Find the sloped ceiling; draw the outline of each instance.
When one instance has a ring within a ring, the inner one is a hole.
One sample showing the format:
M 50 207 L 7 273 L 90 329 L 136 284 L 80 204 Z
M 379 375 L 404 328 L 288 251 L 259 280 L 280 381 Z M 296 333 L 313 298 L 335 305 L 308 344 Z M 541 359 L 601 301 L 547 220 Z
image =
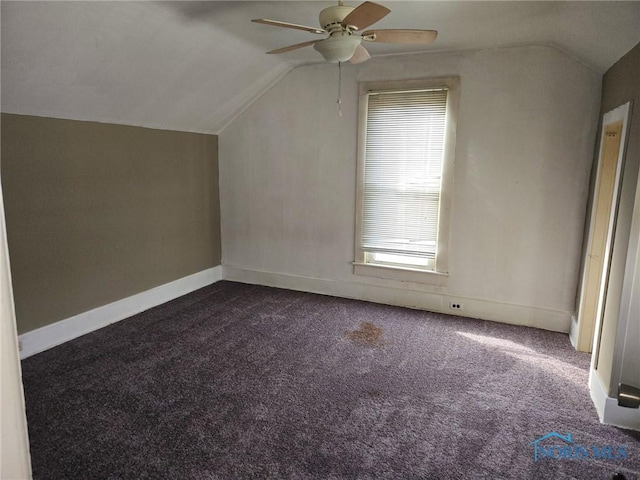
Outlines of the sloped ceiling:
M 251 19 L 264 17 L 315 26 L 319 10 L 335 3 L 322 1 L 248 2 L 61 2 L 1 1 L 1 104 L 3 112 L 126 124 L 195 132 L 216 133 L 295 65 L 322 61 L 321 55 L 310 47 L 277 56 L 263 54 L 268 50 L 317 38 L 305 32 L 249 23 Z M 640 2 L 480 1 L 465 2 L 449 1 L 400 2 L 386 1 L 392 12 L 375 28 L 426 28 L 439 30 L 438 40 L 431 47 L 367 44 L 373 56 L 409 53 L 417 51 L 450 51 L 514 45 L 554 45 L 602 74 L 640 40 Z

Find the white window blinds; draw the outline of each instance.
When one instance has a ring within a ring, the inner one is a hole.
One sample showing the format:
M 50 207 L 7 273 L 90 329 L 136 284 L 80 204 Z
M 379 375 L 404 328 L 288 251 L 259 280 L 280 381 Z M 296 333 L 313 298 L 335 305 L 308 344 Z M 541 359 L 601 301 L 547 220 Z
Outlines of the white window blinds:
M 368 96 L 365 153 L 365 171 L 361 246 L 363 251 L 374 253 L 391 253 L 400 255 L 435 258 L 437 245 L 438 221 L 444 152 L 447 94 L 447 88 L 425 90 L 394 92 L 370 92 Z

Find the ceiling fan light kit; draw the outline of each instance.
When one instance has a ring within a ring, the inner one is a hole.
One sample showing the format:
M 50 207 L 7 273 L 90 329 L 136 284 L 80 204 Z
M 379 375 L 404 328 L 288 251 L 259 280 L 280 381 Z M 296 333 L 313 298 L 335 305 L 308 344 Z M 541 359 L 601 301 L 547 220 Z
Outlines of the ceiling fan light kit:
M 321 28 L 312 27 L 267 19 L 254 19 L 253 22 L 286 28 L 301 30 L 320 35 L 328 35 L 328 37 L 320 40 L 305 42 L 269 51 L 268 54 L 279 54 L 313 45 L 314 49 L 321 53 L 325 60 L 332 63 L 340 63 L 348 61 L 355 64 L 368 60 L 370 56 L 367 50 L 360 44 L 364 41 L 392 43 L 415 44 L 431 44 L 437 36 L 437 30 L 406 30 L 400 29 L 370 30 L 360 34 L 355 33 L 379 21 L 390 13 L 389 9 L 381 5 L 367 1 L 356 7 L 345 6 L 340 0 L 336 6 L 326 8 L 320 12 L 319 21 Z
M 325 60 L 332 63 L 343 62 L 349 61 L 353 56 L 357 47 L 361 44 L 361 36 L 355 36 L 345 32 L 338 32 L 323 41 L 316 42 L 313 46 L 315 50 L 321 53 Z

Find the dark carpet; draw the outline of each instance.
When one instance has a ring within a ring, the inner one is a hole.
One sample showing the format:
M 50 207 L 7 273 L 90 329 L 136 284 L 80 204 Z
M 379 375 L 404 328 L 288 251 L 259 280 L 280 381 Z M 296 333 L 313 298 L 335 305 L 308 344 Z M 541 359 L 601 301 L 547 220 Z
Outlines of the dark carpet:
M 600 425 L 586 386 L 590 355 L 574 352 L 565 334 L 318 295 L 223 281 L 25 360 L 23 370 L 34 479 L 242 479 L 246 478 L 391 479 L 529 479 L 609 479 L 614 472 L 622 472 L 627 479 L 638 478 L 640 467 L 640 436 L 636 433 Z M 571 442 L 554 437 L 539 442 L 538 459 L 534 461 L 534 440 L 552 432 L 571 437 Z

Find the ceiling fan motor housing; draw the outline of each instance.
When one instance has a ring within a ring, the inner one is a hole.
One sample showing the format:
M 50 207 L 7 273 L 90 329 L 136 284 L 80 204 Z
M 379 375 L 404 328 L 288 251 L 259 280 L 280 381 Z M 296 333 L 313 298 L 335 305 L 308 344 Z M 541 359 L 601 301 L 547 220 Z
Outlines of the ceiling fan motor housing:
M 319 13 L 319 22 L 322 28 L 323 28 L 330 33 L 337 30 L 343 30 L 341 23 L 347 15 L 353 11 L 354 7 L 339 5 L 326 8 Z

